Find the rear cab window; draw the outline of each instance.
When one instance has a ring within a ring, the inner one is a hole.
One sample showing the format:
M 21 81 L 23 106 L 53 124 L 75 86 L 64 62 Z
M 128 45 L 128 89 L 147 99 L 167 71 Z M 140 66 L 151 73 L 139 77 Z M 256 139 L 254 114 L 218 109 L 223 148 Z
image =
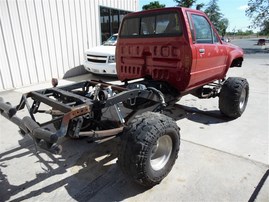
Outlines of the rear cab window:
M 182 34 L 182 28 L 178 14 L 175 12 L 172 12 L 168 13 L 160 13 L 156 14 L 144 15 L 137 17 L 128 17 L 124 19 L 120 33 L 120 37 L 152 37 L 173 36 L 178 36 Z

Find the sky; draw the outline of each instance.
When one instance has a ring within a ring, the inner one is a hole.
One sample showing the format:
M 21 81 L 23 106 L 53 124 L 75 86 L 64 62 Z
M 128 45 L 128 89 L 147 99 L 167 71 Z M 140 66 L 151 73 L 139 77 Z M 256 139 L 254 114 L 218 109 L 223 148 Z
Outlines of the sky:
M 246 16 L 245 15 L 245 11 L 247 7 L 248 0 L 218 0 L 218 5 L 220 9 L 220 11 L 224 16 L 226 18 L 229 20 L 229 26 L 227 30 L 228 32 L 232 32 L 235 28 L 236 31 L 240 29 L 244 31 L 250 28 L 247 27 L 251 24 L 251 20 Z M 142 6 L 146 4 L 149 4 L 149 2 L 157 1 L 161 4 L 165 4 L 167 8 L 168 7 L 174 7 L 176 4 L 174 0 L 139 0 L 140 5 L 140 10 L 142 10 Z M 196 4 L 197 3 L 204 3 L 205 5 L 211 0 L 197 0 Z M 259 30 L 253 30 L 255 32 Z

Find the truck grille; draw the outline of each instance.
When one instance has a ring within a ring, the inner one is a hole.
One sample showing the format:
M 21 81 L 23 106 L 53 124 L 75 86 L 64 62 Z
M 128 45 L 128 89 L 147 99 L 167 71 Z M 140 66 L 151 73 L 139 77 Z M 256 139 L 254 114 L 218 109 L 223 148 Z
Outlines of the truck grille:
M 87 61 L 95 63 L 106 63 L 107 59 L 107 56 L 103 56 L 91 55 L 87 55 Z

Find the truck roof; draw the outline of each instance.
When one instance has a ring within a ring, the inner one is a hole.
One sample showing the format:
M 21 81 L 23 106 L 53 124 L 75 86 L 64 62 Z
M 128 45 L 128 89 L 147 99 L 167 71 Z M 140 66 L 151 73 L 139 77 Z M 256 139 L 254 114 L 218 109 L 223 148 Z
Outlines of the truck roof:
M 199 10 L 189 8 L 181 7 L 168 7 L 164 8 L 160 8 L 156 9 L 146 10 L 141 11 L 127 14 L 125 17 L 131 17 L 140 16 L 141 14 L 144 15 L 156 13 L 163 12 L 176 11 L 180 11 L 182 12 L 187 11 L 191 11 L 195 13 L 203 14 L 204 16 L 204 12 L 203 12 Z

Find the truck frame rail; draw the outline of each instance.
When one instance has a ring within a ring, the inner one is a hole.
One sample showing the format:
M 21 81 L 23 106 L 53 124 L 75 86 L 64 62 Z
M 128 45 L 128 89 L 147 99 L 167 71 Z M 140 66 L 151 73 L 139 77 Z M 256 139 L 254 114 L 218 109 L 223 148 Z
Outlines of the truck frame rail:
M 130 119 L 135 110 L 127 116 L 124 116 L 120 108 L 119 103 L 129 103 L 130 106 L 135 105 L 138 99 L 142 99 L 148 102 L 154 103 L 156 105 L 152 111 L 159 111 L 166 105 L 161 92 L 151 87 L 147 88 L 142 85 L 132 85 L 132 88 L 118 85 L 114 85 L 99 81 L 92 81 L 85 81 L 60 87 L 54 87 L 36 91 L 32 91 L 22 95 L 20 102 L 17 106 L 13 106 L 9 103 L 0 98 L 0 113 L 6 118 L 18 126 L 22 135 L 29 134 L 38 146 L 46 150 L 56 154 L 60 153 L 62 149 L 57 143 L 59 139 L 67 135 L 72 137 L 87 136 L 97 138 L 102 138 L 114 136 L 122 132 L 125 122 Z M 117 123 L 117 127 L 109 128 L 100 127 L 97 122 L 102 122 L 102 110 L 110 107 L 114 107 L 118 118 Z M 52 118 L 50 120 L 40 123 L 36 115 L 38 114 L 50 114 Z M 21 118 L 17 116 L 17 112 L 27 107 L 28 115 Z M 85 123 L 91 125 L 91 122 L 96 122 L 87 130 L 80 131 Z M 49 125 L 53 125 L 57 130 L 51 130 Z M 50 109 L 43 110 L 41 106 L 46 106 Z

